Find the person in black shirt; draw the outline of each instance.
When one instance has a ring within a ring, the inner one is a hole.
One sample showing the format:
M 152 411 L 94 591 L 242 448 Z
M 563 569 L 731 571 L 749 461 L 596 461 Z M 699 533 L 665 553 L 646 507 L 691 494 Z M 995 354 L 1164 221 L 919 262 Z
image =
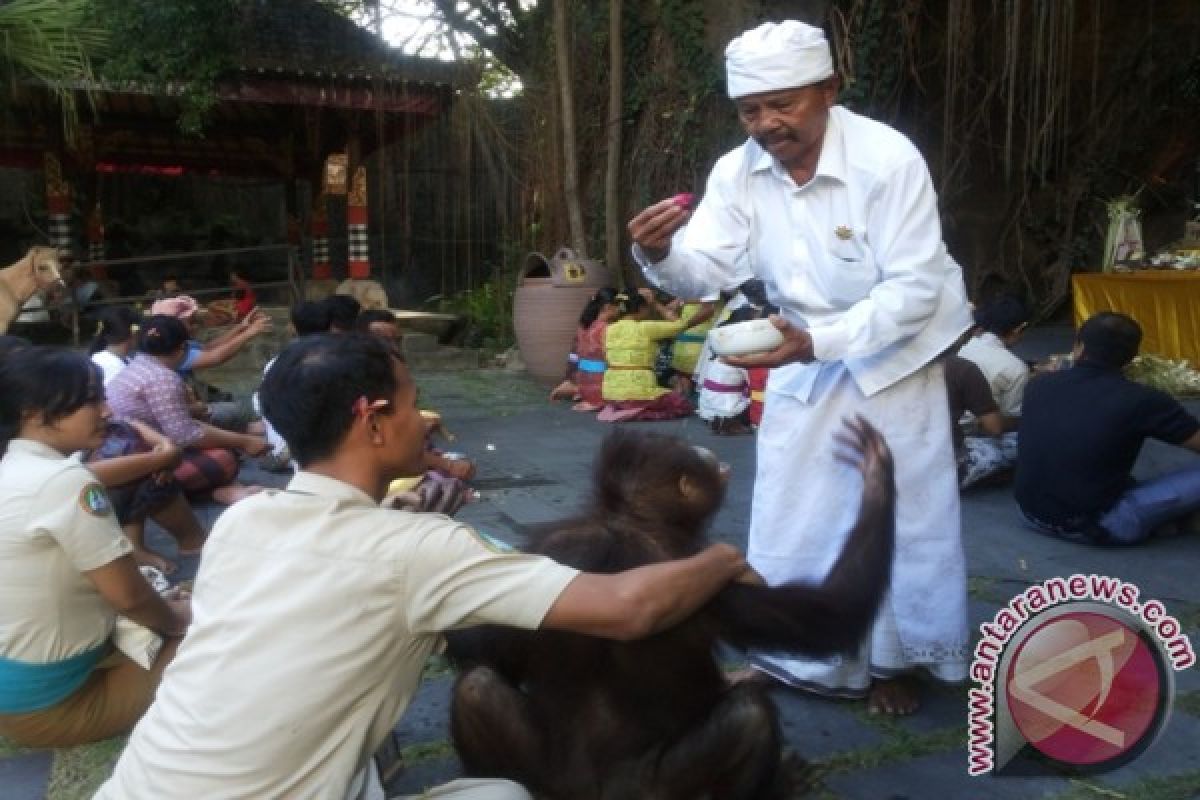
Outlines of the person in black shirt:
M 1139 324 L 1126 315 L 1103 311 L 1087 320 L 1077 334 L 1074 367 L 1032 379 L 1026 390 L 1019 437 L 1015 495 L 1024 516 L 1035 529 L 1074 540 L 1105 544 L 1133 544 L 1144 540 L 1167 524 L 1200 509 L 1200 465 L 1138 483 L 1129 474 L 1147 437 L 1200 452 L 1200 422 L 1167 393 L 1127 380 L 1121 372 L 1137 353 L 1143 335 Z

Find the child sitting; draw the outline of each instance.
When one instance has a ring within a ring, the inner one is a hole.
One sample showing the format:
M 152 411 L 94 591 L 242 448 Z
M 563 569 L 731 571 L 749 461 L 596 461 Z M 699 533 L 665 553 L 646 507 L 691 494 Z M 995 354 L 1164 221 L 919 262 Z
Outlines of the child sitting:
M 742 435 L 752 433 L 756 425 L 750 420 L 751 391 L 749 370 L 732 366 L 711 353 L 711 343 L 704 348 L 708 359 L 701 364 L 698 378 L 699 392 L 697 415 L 708 422 L 714 433 L 721 435 Z M 764 311 L 752 305 L 745 305 L 732 312 L 727 319 L 718 324 L 716 328 L 761 317 Z

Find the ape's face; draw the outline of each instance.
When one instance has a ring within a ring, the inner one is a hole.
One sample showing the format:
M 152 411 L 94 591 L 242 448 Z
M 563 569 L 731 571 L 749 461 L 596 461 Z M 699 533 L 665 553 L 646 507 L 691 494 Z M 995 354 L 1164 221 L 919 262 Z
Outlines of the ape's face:
M 718 457 L 710 449 L 697 445 L 693 445 L 692 448 L 705 462 L 709 464 L 715 469 L 722 488 L 726 487 L 731 470 L 729 463 L 719 461 Z

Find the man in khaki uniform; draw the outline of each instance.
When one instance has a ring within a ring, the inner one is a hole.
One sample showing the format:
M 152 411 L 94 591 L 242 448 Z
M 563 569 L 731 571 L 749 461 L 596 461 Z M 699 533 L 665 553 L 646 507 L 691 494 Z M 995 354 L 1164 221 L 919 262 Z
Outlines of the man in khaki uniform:
M 291 344 L 267 373 L 260 396 L 265 413 L 286 439 L 301 469 L 285 491 L 266 492 L 235 505 L 220 518 L 208 541 L 193 595 L 194 623 L 156 697 L 98 798 L 363 798 L 371 796 L 369 758 L 396 723 L 416 689 L 425 660 L 442 646 L 441 631 L 485 623 L 551 628 L 618 638 L 646 636 L 687 616 L 746 567 L 737 551 L 719 544 L 690 559 L 609 575 L 584 574 L 537 556 L 498 552 L 473 530 L 444 516 L 379 508 L 390 480 L 418 469 L 426 430 L 415 404 L 416 392 L 407 370 L 388 345 L 372 336 L 312 336 Z M 528 798 L 521 787 L 504 781 L 457 781 L 428 796 Z

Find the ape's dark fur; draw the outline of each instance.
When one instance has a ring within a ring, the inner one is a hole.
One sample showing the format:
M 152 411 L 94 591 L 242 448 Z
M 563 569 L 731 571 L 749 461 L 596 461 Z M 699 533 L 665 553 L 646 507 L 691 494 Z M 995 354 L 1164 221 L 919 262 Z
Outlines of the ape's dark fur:
M 849 437 L 865 480 L 858 520 L 839 559 L 821 586 L 762 587 L 731 583 L 697 614 L 671 630 L 638 642 L 623 643 L 560 632 L 483 628 L 451 634 L 451 653 L 461 661 L 480 665 L 465 671 L 456 686 L 452 712 L 453 738 L 468 774 L 516 779 L 539 796 L 567 800 L 594 798 L 756 799 L 769 794 L 782 750 L 775 708 L 758 687 L 727 687 L 713 651 L 716 643 L 818 656 L 854 652 L 862 641 L 888 583 L 893 550 L 894 490 L 890 457 L 879 433 L 860 422 Z M 723 482 L 714 458 L 673 437 L 619 432 L 608 438 L 596 463 L 595 494 L 584 517 L 535 536 L 528 549 L 585 571 L 608 573 L 692 554 L 707 545 L 703 531 L 723 499 Z

